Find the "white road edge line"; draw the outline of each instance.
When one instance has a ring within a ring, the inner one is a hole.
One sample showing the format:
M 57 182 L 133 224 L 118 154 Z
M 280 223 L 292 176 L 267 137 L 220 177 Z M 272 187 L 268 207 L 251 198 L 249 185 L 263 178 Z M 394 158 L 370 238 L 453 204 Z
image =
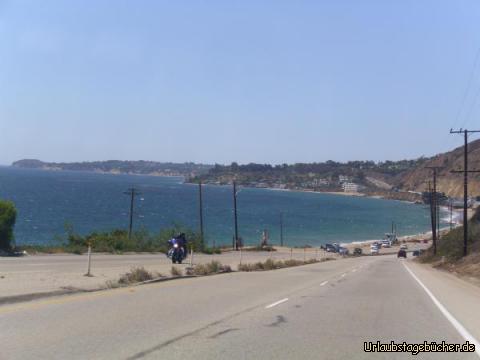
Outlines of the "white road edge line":
M 288 298 L 283 298 L 285 299 L 280 300 L 265 307 L 265 309 L 268 309 L 278 305 L 285 302 L 289 300 Z
M 325 281 L 321 283 L 320 286 L 323 286 L 327 284 L 328 282 L 329 281 Z
M 429 296 L 433 302 L 439 309 L 442 313 L 450 322 L 460 334 L 464 339 L 475 345 L 475 350 L 476 354 L 480 357 L 480 342 L 471 335 L 463 326 L 460 322 L 453 317 L 453 316 L 439 301 L 431 292 L 421 281 L 405 263 L 403 263 L 406 269 L 410 274 L 419 284 L 425 291 Z

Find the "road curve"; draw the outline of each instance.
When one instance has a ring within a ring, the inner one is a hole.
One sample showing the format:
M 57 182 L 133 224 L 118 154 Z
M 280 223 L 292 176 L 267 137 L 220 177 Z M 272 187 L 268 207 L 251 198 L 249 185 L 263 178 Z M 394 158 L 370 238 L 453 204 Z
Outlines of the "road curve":
M 402 261 L 389 256 L 350 259 L 266 272 L 229 274 L 193 279 L 186 279 L 137 287 L 60 297 L 24 303 L 0 306 L 0 327 L 1 359 L 261 359 L 329 359 L 412 358 L 410 353 L 367 353 L 363 351 L 365 341 L 421 343 L 427 341 L 463 343 L 463 338 L 433 303 L 429 297 L 403 266 Z M 479 359 L 474 353 L 423 353 L 421 359 Z

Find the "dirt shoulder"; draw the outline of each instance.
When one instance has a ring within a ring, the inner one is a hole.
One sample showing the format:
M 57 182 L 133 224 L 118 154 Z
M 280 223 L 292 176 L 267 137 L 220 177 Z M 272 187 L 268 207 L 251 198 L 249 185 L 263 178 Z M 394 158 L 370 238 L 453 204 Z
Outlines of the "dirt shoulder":
M 145 254 L 126 254 L 122 255 L 102 254 L 93 254 L 91 264 L 91 277 L 85 276 L 87 268 L 87 255 L 60 254 L 38 255 L 19 257 L 0 257 L 0 300 L 5 297 L 23 297 L 27 299 L 35 294 L 62 293 L 81 291 L 90 291 L 105 287 L 108 281 L 116 282 L 120 276 L 128 272 L 134 267 L 143 267 L 150 272 L 170 276 L 172 265 L 171 261 L 163 253 Z M 214 255 L 194 254 L 192 265 L 203 264 L 216 260 L 236 270 L 240 262 L 245 263 L 262 262 L 268 259 L 283 260 L 293 259 L 300 260 L 319 259 L 336 256 L 315 248 L 300 249 L 280 248 L 273 252 L 258 251 L 230 251 Z M 189 256 L 183 264 L 173 265 L 184 273 L 186 268 L 190 266 L 191 260 Z

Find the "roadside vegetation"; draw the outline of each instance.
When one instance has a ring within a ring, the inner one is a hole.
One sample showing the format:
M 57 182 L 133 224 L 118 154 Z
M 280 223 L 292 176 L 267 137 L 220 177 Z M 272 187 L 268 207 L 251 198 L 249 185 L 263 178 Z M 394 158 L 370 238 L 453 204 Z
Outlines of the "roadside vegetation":
M 193 245 L 194 252 L 200 252 L 209 254 L 222 252 L 219 248 L 213 249 L 207 247 L 202 240 L 200 235 L 192 230 L 181 225 L 175 224 L 168 228 L 162 230 L 158 233 L 152 233 L 144 229 L 133 232 L 131 238 L 128 237 L 128 231 L 122 229 L 100 232 L 95 232 L 85 235 L 81 235 L 75 231 L 71 224 L 65 224 L 65 235 L 55 238 L 52 244 L 48 245 L 22 246 L 17 249 L 29 252 L 56 253 L 70 253 L 81 254 L 86 252 L 90 243 L 92 247 L 92 251 L 119 254 L 127 252 L 167 252 L 168 248 L 168 240 L 182 232 L 187 235 L 189 251 Z
M 9 201 L 0 200 L 0 251 L 10 252 L 12 249 L 12 244 L 14 240 L 14 233 L 13 231 L 16 220 L 17 212 L 14 203 Z
M 255 271 L 265 271 L 278 269 L 303 265 L 310 264 L 332 260 L 336 260 L 333 258 L 325 258 L 318 260 L 312 258 L 308 260 L 304 261 L 292 259 L 288 260 L 281 260 L 267 259 L 266 261 L 262 262 L 251 263 L 239 264 L 238 271 L 250 272 Z
M 204 276 L 221 273 L 225 273 L 232 272 L 232 268 L 228 265 L 224 265 L 217 261 L 211 261 L 211 262 L 203 264 L 198 264 L 196 265 L 192 268 L 187 269 L 187 275 L 191 275 Z
M 163 275 L 157 272 L 151 272 L 147 271 L 144 267 L 132 267 L 130 271 L 120 276 L 120 278 L 116 281 L 112 281 L 110 280 L 106 282 L 106 288 L 115 288 L 123 286 L 126 286 L 146 281 L 163 277 Z
M 425 263 L 431 263 L 433 266 L 454 272 L 464 275 L 476 277 L 480 280 L 480 208 L 478 208 L 472 218 L 469 220 L 467 245 L 468 249 L 468 256 L 463 257 L 463 226 L 454 229 L 442 236 L 437 245 L 437 254 L 433 256 L 433 247 L 427 250 L 418 260 Z

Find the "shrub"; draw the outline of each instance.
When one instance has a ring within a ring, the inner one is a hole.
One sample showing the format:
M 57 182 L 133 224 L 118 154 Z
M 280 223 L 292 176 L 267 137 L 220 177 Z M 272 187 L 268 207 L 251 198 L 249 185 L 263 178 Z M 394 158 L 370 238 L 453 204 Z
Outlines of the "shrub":
M 208 275 L 219 273 L 230 272 L 232 271 L 230 266 L 228 265 L 222 265 L 220 262 L 216 261 L 212 261 L 209 263 L 196 265 L 191 273 L 191 274 L 203 276 Z
M 264 246 L 258 245 L 256 246 L 250 247 L 246 247 L 242 249 L 245 251 L 268 251 L 266 252 L 274 251 L 278 251 L 273 246 L 269 245 Z
M 182 270 L 174 266 L 172 266 L 171 269 L 171 275 L 174 276 L 182 276 L 183 274 Z
M 204 248 L 203 253 L 206 254 L 211 254 L 209 255 L 216 254 L 221 254 L 221 249 L 219 248 L 213 248 L 209 247 L 211 248 Z
M 120 284 L 129 284 L 141 282 L 153 279 L 153 275 L 149 272 L 143 267 L 132 267 L 130 271 L 121 276 L 118 282 Z
M 14 203 L 9 201 L 4 201 L 0 200 L 0 250 L 11 250 L 12 244 L 14 237 L 13 229 L 16 221 L 17 212 Z
M 285 261 L 279 260 L 268 259 L 264 262 L 239 264 L 238 271 L 243 271 L 247 272 L 254 271 L 264 271 L 296 266 L 308 264 L 316 263 L 319 262 L 315 259 L 310 259 L 306 262 L 298 260 L 293 259 L 287 260 L 283 260 Z

